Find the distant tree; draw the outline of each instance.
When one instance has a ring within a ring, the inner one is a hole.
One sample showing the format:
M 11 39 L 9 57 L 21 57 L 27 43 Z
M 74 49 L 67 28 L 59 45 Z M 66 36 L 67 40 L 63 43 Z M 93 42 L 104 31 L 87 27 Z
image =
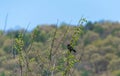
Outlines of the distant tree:
M 86 26 L 85 24 L 85 29 L 88 30 L 93 30 L 94 28 L 94 24 L 93 23 L 89 21 L 90 22 L 87 22 Z
M 87 33 L 83 36 L 84 40 L 84 44 L 86 45 L 91 43 L 94 42 L 94 41 L 99 39 L 100 37 L 98 33 L 91 31 L 87 31 Z

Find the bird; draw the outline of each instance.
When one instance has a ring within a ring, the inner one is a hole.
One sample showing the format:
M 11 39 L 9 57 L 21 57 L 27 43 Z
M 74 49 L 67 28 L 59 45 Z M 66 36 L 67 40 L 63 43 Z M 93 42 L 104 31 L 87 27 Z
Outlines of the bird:
M 69 44 L 67 44 L 67 48 L 70 52 L 74 51 L 72 52 L 76 52 L 75 48 L 74 50 L 73 47 Z

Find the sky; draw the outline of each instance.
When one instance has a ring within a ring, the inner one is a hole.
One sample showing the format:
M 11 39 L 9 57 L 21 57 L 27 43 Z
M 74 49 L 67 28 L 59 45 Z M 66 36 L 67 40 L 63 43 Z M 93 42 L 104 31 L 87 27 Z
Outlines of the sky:
M 56 24 L 58 19 L 58 23 L 66 22 L 67 23 L 71 22 L 71 24 L 77 24 L 77 23 L 81 17 L 83 17 L 87 19 L 89 21 L 97 21 L 104 20 L 119 21 L 120 23 L 120 0 L 0 0 L 0 29 L 4 30 L 4 26 L 6 26 L 6 31 L 7 29 L 11 29 L 26 28 L 28 24 L 29 26 L 28 30 L 29 29 L 32 29 L 36 27 L 37 25 L 42 24 Z

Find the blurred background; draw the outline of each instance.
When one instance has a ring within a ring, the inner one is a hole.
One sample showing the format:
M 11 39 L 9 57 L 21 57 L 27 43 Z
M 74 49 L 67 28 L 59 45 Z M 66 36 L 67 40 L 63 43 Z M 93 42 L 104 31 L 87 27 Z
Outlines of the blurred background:
M 120 14 L 120 0 L 0 0 L 0 76 L 62 76 L 66 70 L 67 67 L 68 75 L 63 75 L 66 76 L 120 76 Z M 75 44 L 72 48 L 76 50 L 77 53 L 70 52 L 67 48 L 67 43 L 73 43 L 74 45 L 74 40 L 77 40 Z M 84 24 L 80 24 L 79 21 L 82 17 Z

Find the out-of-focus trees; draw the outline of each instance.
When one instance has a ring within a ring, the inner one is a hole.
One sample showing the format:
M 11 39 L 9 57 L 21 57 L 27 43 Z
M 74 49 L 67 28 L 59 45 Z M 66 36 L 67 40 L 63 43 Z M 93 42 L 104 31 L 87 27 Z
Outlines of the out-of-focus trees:
M 38 25 L 36 28 L 31 31 L 27 31 L 23 29 L 21 30 L 10 30 L 6 32 L 4 32 L 0 31 L 0 75 L 16 75 L 20 74 L 18 59 L 19 59 L 18 54 L 18 52 L 13 48 L 13 44 L 15 44 L 15 38 L 19 38 L 19 32 L 20 32 L 24 35 L 22 39 L 23 39 L 24 45 L 22 52 L 23 50 L 23 55 L 25 59 L 24 62 L 29 62 L 29 74 L 35 76 L 40 75 L 44 76 L 49 75 L 52 73 L 56 76 L 60 76 L 62 75 L 62 71 L 64 71 L 65 67 L 68 64 L 64 64 L 65 59 L 62 57 L 65 57 L 65 53 L 68 51 L 66 45 L 71 42 L 70 41 L 72 38 L 72 36 L 76 27 L 75 25 L 71 25 L 64 23 L 63 22 L 60 26 L 52 25 Z M 117 22 L 103 21 L 99 21 L 101 22 L 88 22 L 83 28 L 85 29 L 85 33 L 81 36 L 79 38 L 74 48 L 77 52 L 76 53 L 72 53 L 75 58 L 80 59 L 80 63 L 76 63 L 72 69 L 70 69 L 74 71 L 73 75 L 78 76 L 80 75 L 85 76 L 104 75 L 108 73 L 109 73 L 108 76 L 110 75 L 112 76 L 119 75 L 120 66 L 119 68 L 120 58 L 120 24 Z M 52 47 L 52 51 L 50 54 L 51 45 Z M 57 29 L 56 35 L 54 36 L 56 29 Z M 26 69 L 24 69 L 23 69 L 24 74 Z M 25 68 L 28 66 L 23 66 L 23 68 Z M 64 35 L 64 34 L 65 32 L 68 32 Z M 52 46 L 52 44 L 53 40 L 54 42 Z M 13 57 L 14 53 L 16 55 Z

